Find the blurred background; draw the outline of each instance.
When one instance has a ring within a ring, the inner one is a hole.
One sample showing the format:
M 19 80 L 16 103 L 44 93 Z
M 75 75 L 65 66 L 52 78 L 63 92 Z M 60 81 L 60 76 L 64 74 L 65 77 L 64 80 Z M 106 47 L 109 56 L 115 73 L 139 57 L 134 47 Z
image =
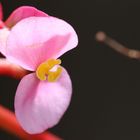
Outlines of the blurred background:
M 140 50 L 140 0 L 88 0 L 84 1 L 80 0 L 30 0 L 26 1 L 16 0 L 2 0 L 5 20 L 13 10 L 22 5 L 31 5 L 49 14 L 63 19 L 70 23 L 75 29 L 79 37 L 79 44 L 77 48 L 67 53 L 61 57 L 63 64 L 62 64 L 68 71 L 73 82 L 73 94 L 72 101 L 68 110 L 58 125 L 49 130 L 50 131 L 66 140 L 140 140 L 140 61 L 130 59 L 117 53 L 106 46 L 95 41 L 94 37 L 97 31 L 102 30 L 112 37 L 128 47 L 131 48 Z M 13 107 L 15 91 L 19 81 L 13 79 L 5 76 L 1 76 L 0 81 L 0 103 L 4 106 L 14 111 Z M 0 130 L 0 140 L 17 140 L 19 139 L 9 134 L 4 131 Z

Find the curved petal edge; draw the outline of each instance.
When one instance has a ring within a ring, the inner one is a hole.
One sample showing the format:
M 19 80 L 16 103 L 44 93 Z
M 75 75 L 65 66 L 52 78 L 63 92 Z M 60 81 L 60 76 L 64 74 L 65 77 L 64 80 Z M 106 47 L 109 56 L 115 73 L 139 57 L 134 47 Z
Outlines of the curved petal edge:
M 47 60 L 52 58 L 56 59 L 66 52 L 76 47 L 78 43 L 78 38 L 76 33 L 72 26 L 63 20 L 49 16 L 50 17 L 30 17 L 22 20 L 15 25 L 12 29 L 9 36 L 8 35 L 7 44 L 6 55 L 7 59 L 12 62 L 17 64 L 24 68 L 24 69 L 31 70 L 31 71 L 36 69 L 38 65 Z
M 15 99 L 15 112 L 17 119 L 25 131 L 31 134 L 37 134 L 42 132 L 49 128 L 53 127 L 55 125 L 59 122 L 67 108 L 68 108 L 71 98 L 72 92 L 72 86 L 70 78 L 68 74 L 64 68 L 63 67 L 63 71 L 60 77 L 56 82 L 40 81 L 37 79 L 34 73 L 26 76 L 22 79 L 17 89 Z
M 5 25 L 10 28 L 14 26 L 16 23 L 25 18 L 32 17 L 32 16 L 39 17 L 45 17 L 49 16 L 45 13 L 33 7 L 29 6 L 22 6 L 18 8 L 12 12 L 12 13 L 5 22 Z

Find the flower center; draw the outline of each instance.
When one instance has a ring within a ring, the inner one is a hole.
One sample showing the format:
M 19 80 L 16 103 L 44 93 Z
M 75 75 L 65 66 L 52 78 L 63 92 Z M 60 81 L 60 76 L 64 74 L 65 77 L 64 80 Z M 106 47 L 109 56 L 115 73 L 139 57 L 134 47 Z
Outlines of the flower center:
M 62 72 L 62 68 L 60 67 L 56 67 L 58 68 L 54 71 L 52 71 L 52 68 L 54 68 L 54 66 L 61 64 L 61 60 L 59 59 L 49 59 L 49 60 L 44 62 L 39 65 L 36 71 L 36 75 L 38 78 L 38 79 L 42 80 L 46 80 L 46 76 L 48 76 L 48 80 L 49 82 L 53 82 L 57 80 L 61 73 Z

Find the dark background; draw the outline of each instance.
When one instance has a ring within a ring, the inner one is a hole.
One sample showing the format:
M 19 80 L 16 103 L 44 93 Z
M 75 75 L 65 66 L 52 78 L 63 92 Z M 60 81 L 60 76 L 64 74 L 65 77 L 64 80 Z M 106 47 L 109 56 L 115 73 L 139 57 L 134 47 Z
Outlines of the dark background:
M 100 30 L 104 31 L 109 35 L 128 47 L 131 48 L 140 49 L 140 0 L 71 0 L 30 0 L 26 1 L 18 0 L 3 0 L 2 2 L 4 10 L 5 18 L 16 8 L 22 5 L 31 5 L 49 14 L 63 19 L 70 23 L 74 27 L 78 34 L 79 38 L 79 44 L 77 48 L 62 56 L 63 65 L 70 73 L 73 83 L 73 96 L 71 105 L 59 124 L 50 130 L 52 132 L 66 140 L 140 140 L 140 61 L 136 60 L 132 60 L 115 52 L 106 46 L 95 41 L 94 37 L 96 32 Z M 9 77 L 1 77 L 0 82 L 0 103 L 13 111 L 14 96 L 16 88 L 19 82 Z M 0 131 L 0 139 L 3 140 L 19 140 L 18 139 L 1 130 Z

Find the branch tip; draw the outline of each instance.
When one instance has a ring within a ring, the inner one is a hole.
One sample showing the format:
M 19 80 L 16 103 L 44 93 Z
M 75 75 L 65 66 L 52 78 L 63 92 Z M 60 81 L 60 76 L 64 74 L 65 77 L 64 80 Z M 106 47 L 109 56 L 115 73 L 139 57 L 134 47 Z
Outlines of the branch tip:
M 104 42 L 106 38 L 106 34 L 104 32 L 100 31 L 96 33 L 95 38 L 96 40 L 100 42 Z

